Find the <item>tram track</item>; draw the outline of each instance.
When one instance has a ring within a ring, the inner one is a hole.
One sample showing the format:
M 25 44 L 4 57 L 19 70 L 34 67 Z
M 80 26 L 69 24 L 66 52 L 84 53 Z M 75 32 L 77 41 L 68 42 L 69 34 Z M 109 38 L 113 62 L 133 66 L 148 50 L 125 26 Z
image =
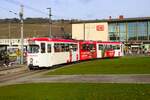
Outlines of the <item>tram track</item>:
M 30 77 L 34 77 L 35 73 L 36 75 L 40 74 L 41 76 L 41 73 L 46 71 L 48 70 L 43 70 L 45 69 L 41 70 L 35 70 L 33 71 L 27 70 L 19 72 L 6 75 L 0 76 L 0 83 L 3 83 L 15 80 L 22 78 L 26 78 L 25 77 L 27 78 Z

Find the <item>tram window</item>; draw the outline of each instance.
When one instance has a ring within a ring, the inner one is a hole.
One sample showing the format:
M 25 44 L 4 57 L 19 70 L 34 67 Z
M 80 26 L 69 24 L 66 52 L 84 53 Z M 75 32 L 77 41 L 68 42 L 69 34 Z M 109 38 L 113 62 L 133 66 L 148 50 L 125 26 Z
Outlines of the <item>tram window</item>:
M 118 47 L 115 49 L 119 50 L 120 49 L 120 45 L 115 46 Z
M 88 50 L 88 45 L 86 44 L 82 44 L 82 50 Z
M 54 51 L 57 52 L 65 52 L 66 50 L 66 44 L 62 43 L 55 43 L 54 46 Z
M 88 49 L 91 50 L 95 50 L 94 44 L 89 44 L 89 45 Z
M 103 50 L 104 48 L 104 46 L 103 45 L 99 45 L 99 50 Z
M 120 48 L 120 46 L 118 45 L 113 45 L 113 49 L 115 50 L 119 50 Z
M 60 45 L 60 52 L 65 52 L 66 50 L 65 49 L 65 45 L 66 44 L 62 43 Z
M 69 50 L 69 44 L 67 44 L 69 43 L 65 44 L 65 51 L 68 52 Z
M 123 49 L 123 45 L 120 45 L 121 51 L 122 53 Z
M 73 51 L 77 51 L 77 44 L 71 44 L 72 49 Z
M 54 50 L 55 52 L 59 52 L 59 45 L 60 44 L 56 43 L 54 45 Z
M 51 53 L 51 44 L 48 44 L 47 47 L 47 52 L 50 53 Z
M 112 45 L 113 50 L 116 50 L 117 46 L 116 48 L 116 45 Z
M 63 43 L 55 43 L 54 46 L 54 51 L 57 52 L 69 52 L 70 48 L 74 51 L 78 50 L 77 49 L 77 44 L 73 44 Z
M 113 46 L 111 45 L 106 45 L 105 49 L 108 50 L 112 50 L 113 48 Z
M 112 46 L 111 44 L 109 49 L 113 50 L 113 44 Z
M 39 51 L 39 45 L 29 45 L 28 49 L 28 53 L 38 53 Z
M 41 53 L 45 53 L 45 43 L 41 43 Z

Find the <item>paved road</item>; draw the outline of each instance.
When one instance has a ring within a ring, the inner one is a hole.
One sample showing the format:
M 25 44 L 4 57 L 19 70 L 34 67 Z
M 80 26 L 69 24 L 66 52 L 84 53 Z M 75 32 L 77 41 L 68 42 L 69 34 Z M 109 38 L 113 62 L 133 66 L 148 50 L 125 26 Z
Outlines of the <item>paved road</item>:
M 42 74 L 44 74 L 48 72 L 49 71 L 45 71 L 41 72 L 33 74 L 26 76 L 24 76 L 10 80 L 5 81 L 0 83 L 0 86 L 7 85 L 15 84 L 30 83 L 39 83 L 43 82 L 50 83 L 124 83 L 141 84 L 149 84 L 150 82 L 150 74 L 131 74 L 127 75 L 123 74 L 119 75 L 47 75 L 47 76 Z
M 45 82 L 55 82 L 68 83 L 68 82 L 70 83 L 75 82 L 90 83 L 150 83 L 150 75 L 54 75 L 56 76 L 52 75 L 54 76 L 37 77 L 31 78 L 33 79 L 29 79 L 22 81 L 17 81 L 23 83 L 25 83 L 23 82 L 27 83 L 34 82 L 32 83 Z

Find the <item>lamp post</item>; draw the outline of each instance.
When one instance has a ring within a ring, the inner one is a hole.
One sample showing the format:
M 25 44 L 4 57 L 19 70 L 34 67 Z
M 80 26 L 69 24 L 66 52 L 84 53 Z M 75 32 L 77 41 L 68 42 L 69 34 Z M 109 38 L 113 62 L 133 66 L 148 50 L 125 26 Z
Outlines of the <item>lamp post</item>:
M 21 9 L 19 14 L 21 23 L 21 64 L 23 64 L 24 60 L 23 59 L 23 55 L 24 49 L 23 51 L 24 43 L 24 39 L 23 34 L 24 36 L 23 30 L 24 32 L 23 25 L 23 14 L 24 16 L 23 11 L 23 5 L 21 5 Z
M 10 40 L 11 36 L 11 18 L 9 21 L 8 29 L 9 27 L 8 31 L 9 29 L 9 40 L 11 46 L 11 38 Z M 10 10 L 9 12 L 15 15 L 16 15 L 18 14 Z
M 49 37 L 52 38 L 52 30 L 51 23 L 52 25 L 51 16 L 52 16 L 51 13 L 51 8 L 47 8 L 49 11 Z

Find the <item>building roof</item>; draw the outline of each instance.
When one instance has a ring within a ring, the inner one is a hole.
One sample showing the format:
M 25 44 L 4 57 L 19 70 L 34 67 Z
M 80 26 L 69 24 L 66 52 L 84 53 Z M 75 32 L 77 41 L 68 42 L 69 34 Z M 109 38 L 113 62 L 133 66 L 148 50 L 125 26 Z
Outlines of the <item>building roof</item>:
M 86 23 L 93 23 L 106 22 L 110 23 L 113 22 L 129 22 L 142 21 L 150 21 L 150 17 L 136 17 L 134 18 L 126 18 L 118 19 L 120 18 L 112 19 L 103 19 L 89 20 L 83 20 L 73 21 L 72 24 Z

